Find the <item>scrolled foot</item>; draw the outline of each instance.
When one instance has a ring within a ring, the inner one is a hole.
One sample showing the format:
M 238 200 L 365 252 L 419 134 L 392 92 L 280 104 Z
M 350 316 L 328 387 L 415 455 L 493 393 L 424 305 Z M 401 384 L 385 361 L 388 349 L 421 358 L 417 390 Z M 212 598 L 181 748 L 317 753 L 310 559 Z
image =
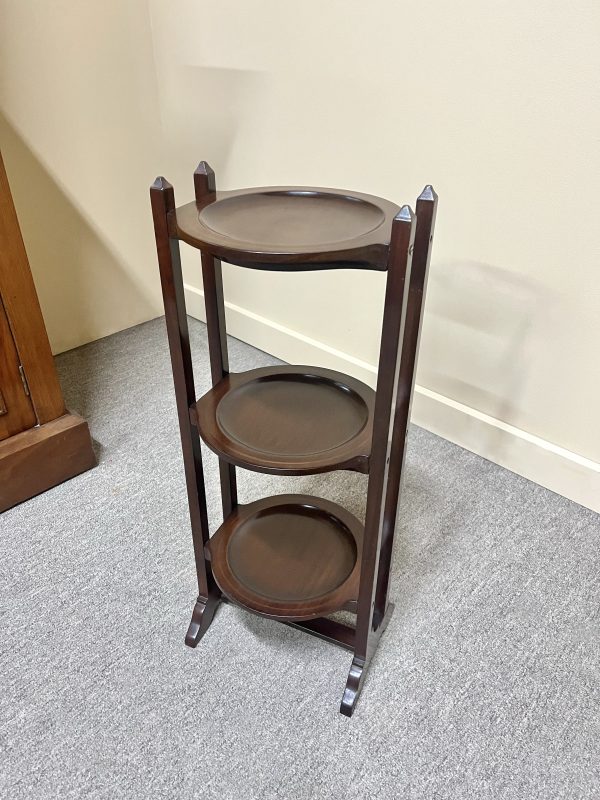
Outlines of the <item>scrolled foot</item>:
M 364 660 L 354 657 L 349 673 L 340 708 L 340 713 L 348 717 L 351 717 L 355 708 L 362 686 L 366 669 Z
M 194 648 L 209 628 L 220 600 L 219 596 L 210 596 L 208 599 L 198 598 L 194 607 L 191 621 L 185 639 L 185 644 L 190 647 Z

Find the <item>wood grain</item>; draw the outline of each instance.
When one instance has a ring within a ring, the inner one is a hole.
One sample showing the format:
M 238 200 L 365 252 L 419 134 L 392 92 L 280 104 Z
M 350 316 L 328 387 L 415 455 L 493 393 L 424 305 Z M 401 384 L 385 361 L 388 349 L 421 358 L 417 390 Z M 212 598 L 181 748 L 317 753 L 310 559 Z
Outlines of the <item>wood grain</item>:
M 354 378 L 325 368 L 305 366 L 276 366 L 229 374 L 196 403 L 196 417 L 201 436 L 212 450 L 236 465 L 261 472 L 284 475 L 315 474 L 340 468 L 367 473 L 372 433 L 372 420 L 375 394 L 372 389 Z
M 200 200 L 180 207 L 173 211 L 170 218 L 172 228 L 180 239 L 203 251 L 230 263 L 257 269 L 295 271 L 322 269 L 357 268 L 379 270 L 387 270 L 387 256 L 393 219 L 398 210 L 397 206 L 383 199 L 357 192 L 311 187 L 266 187 L 225 192 L 214 191 Z
M 13 334 L 20 362 L 26 373 L 34 409 L 39 423 L 42 424 L 65 414 L 65 407 L 35 287 L 31 273 L 3 161 L 0 153 L 0 286 L 6 312 Z
M 341 609 L 357 597 L 360 568 L 359 552 L 362 540 L 362 524 L 347 511 L 328 500 L 304 495 L 279 495 L 237 507 L 209 541 L 213 573 L 222 591 L 227 597 L 259 614 L 284 620 L 305 620 L 322 616 Z
M 26 393 L 19 370 L 19 359 L 16 348 L 4 309 L 0 297 L 0 441 L 36 425 L 37 419 L 30 398 Z

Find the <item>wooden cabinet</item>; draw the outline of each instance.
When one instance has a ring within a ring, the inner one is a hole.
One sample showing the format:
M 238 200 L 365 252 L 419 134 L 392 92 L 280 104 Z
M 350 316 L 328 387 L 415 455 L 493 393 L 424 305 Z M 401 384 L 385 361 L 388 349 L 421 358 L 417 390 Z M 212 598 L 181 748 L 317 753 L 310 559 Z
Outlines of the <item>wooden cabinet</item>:
M 96 462 L 87 423 L 79 416 L 66 411 L 35 288 L 31 274 L 3 162 L 0 155 L 0 512 L 94 466 Z
M 0 441 L 35 426 L 37 421 L 29 393 L 23 370 L 0 295 Z

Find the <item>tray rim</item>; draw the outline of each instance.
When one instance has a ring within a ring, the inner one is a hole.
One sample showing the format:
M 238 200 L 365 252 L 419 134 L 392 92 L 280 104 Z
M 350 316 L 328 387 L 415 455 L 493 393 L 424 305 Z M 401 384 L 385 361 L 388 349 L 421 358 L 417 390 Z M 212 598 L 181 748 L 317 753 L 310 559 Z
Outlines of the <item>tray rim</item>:
M 401 208 L 387 199 L 360 192 L 324 187 L 300 186 L 265 186 L 226 191 L 218 191 L 202 199 L 179 206 L 169 213 L 172 234 L 194 247 L 204 250 L 225 261 L 242 266 L 261 269 L 271 269 L 280 266 L 291 270 L 347 268 L 386 270 L 392 220 Z M 276 247 L 260 246 L 260 243 L 231 238 L 214 230 L 202 222 L 200 214 L 208 205 L 248 195 L 264 195 L 265 193 L 327 195 L 351 201 L 358 200 L 378 208 L 383 214 L 382 223 L 373 229 L 337 242 Z
M 363 533 L 363 525 L 352 513 L 338 504 L 323 498 L 302 494 L 285 494 L 265 497 L 247 504 L 238 505 L 209 540 L 208 545 L 214 577 L 223 594 L 235 603 L 259 615 L 275 619 L 299 621 L 313 619 L 347 608 L 349 604 L 357 600 L 359 587 Z M 277 508 L 282 505 L 309 505 L 339 521 L 350 533 L 355 540 L 356 550 L 356 559 L 353 569 L 345 580 L 333 590 L 316 598 L 300 601 L 279 603 L 254 592 L 238 580 L 229 567 L 227 556 L 228 544 L 238 528 L 246 521 L 264 510 Z
M 375 391 L 356 378 L 327 368 L 304 365 L 278 365 L 270 367 L 264 367 L 237 373 L 230 373 L 195 402 L 194 406 L 197 425 L 201 438 L 212 451 L 234 465 L 260 473 L 286 475 L 318 474 L 340 469 L 368 474 L 375 398 Z M 299 455 L 277 458 L 270 454 L 261 454 L 236 439 L 230 438 L 220 427 L 217 420 L 218 408 L 221 401 L 228 393 L 260 378 L 270 377 L 278 375 L 310 374 L 326 380 L 348 386 L 365 404 L 367 411 L 367 419 L 362 429 L 353 437 L 336 447 L 331 448 L 319 454 Z

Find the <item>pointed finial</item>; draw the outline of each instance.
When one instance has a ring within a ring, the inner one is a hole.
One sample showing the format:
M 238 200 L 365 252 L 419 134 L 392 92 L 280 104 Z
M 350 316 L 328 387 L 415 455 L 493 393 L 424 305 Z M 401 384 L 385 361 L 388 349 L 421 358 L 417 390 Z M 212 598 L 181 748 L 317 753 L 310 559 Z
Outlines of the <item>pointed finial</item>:
M 395 216 L 394 221 L 398 220 L 404 222 L 410 222 L 414 220 L 414 215 L 409 205 L 403 205 Z
M 426 185 L 421 193 L 418 198 L 418 200 L 430 201 L 433 202 L 439 198 L 435 191 L 431 185 Z
M 194 173 L 194 182 L 196 198 L 198 200 L 216 192 L 216 183 L 214 171 L 206 161 L 201 161 L 196 169 Z
M 150 189 L 157 189 L 155 190 L 165 191 L 173 188 L 171 184 L 162 176 L 158 176 L 155 180 Z

